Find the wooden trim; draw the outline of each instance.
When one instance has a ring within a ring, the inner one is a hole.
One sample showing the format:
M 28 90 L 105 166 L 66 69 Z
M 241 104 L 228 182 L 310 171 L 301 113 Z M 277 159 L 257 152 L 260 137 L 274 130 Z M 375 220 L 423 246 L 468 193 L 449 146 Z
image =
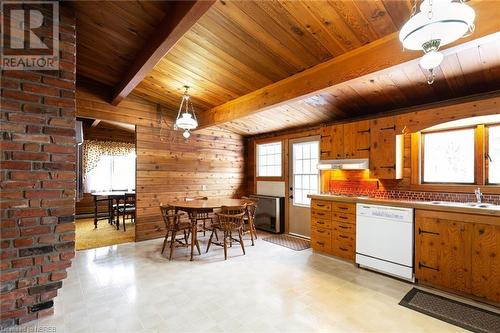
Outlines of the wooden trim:
M 255 150 L 255 165 L 254 169 L 255 177 L 255 183 L 258 181 L 283 181 L 285 180 L 284 159 L 284 151 L 285 153 L 284 144 L 284 140 L 276 139 L 272 139 L 274 140 L 256 140 L 254 141 L 255 147 L 254 152 Z M 258 151 L 257 146 L 262 144 L 277 143 L 277 142 L 281 142 L 281 176 L 258 176 Z
M 464 213 L 436 211 L 431 208 L 427 209 L 417 208 L 415 211 L 415 219 L 426 218 L 434 218 L 438 217 L 441 219 L 446 220 L 459 221 L 469 223 L 477 223 L 494 225 L 498 225 L 498 217 L 494 216 L 483 215 L 471 213 Z
M 273 176 L 265 177 L 267 176 L 256 176 L 255 179 L 257 181 L 284 181 L 285 179 L 285 177 L 283 176 L 279 177 Z
M 328 88 L 361 76 L 388 69 L 394 66 L 421 58 L 421 53 L 410 51 L 402 52 L 398 31 L 386 36 L 301 72 L 213 108 L 203 113 L 199 118 L 200 128 L 207 127 L 230 121 L 262 111 L 283 105 L 318 93 Z M 465 47 L 472 47 L 479 43 L 483 37 L 491 39 L 489 35 L 500 31 L 500 23 L 493 13 L 494 6 L 485 2 L 476 2 L 473 7 L 478 17 L 481 17 L 481 25 L 477 26 L 476 30 L 472 36 L 453 43 L 446 47 L 445 53 L 453 52 L 455 48 L 463 48 L 462 43 L 469 42 Z
M 485 125 L 477 125 L 475 131 L 475 154 L 474 159 L 475 183 L 479 185 L 486 185 L 485 178 L 485 170 L 484 155 L 485 157 L 484 142 L 485 138 L 484 131 Z
M 153 68 L 174 46 L 211 7 L 215 2 L 215 0 L 203 0 L 199 1 L 178 1 L 171 6 L 173 7 L 163 19 L 153 33 L 152 37 L 145 43 L 142 51 L 136 58 L 130 69 L 121 82 L 118 84 L 113 98 L 111 104 L 116 106 L 134 90 L 136 86 L 140 83 Z
M 500 129 L 500 124 L 490 124 L 486 126 L 485 125 L 485 130 L 484 139 L 485 137 L 484 144 L 484 154 L 485 168 L 484 172 L 485 176 L 485 184 L 489 186 L 500 186 L 500 184 L 495 184 L 497 183 L 490 184 L 489 181 L 489 166 L 490 162 L 488 157 L 489 155 L 489 131 L 490 127 L 499 127 Z
M 420 149 L 421 145 L 421 132 L 411 133 L 411 148 L 410 146 L 411 152 L 411 184 L 419 184 L 420 182 L 421 176 L 420 172 L 419 161 L 421 153 Z

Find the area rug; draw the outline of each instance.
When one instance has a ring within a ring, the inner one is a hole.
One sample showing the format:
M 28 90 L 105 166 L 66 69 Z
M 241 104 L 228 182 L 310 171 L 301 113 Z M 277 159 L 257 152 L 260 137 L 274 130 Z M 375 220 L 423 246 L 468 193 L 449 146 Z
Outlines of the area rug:
M 413 287 L 406 295 L 399 304 L 406 307 L 462 328 L 475 332 L 488 333 L 499 332 L 500 324 L 500 315 L 496 313 L 454 300 L 438 295 L 433 294 Z
M 297 251 L 299 251 L 307 249 L 310 247 L 310 242 L 307 240 L 300 238 L 288 235 L 282 234 L 278 235 L 274 235 L 269 237 L 263 238 L 263 240 L 268 242 L 282 246 Z
M 116 227 L 111 225 L 105 220 L 99 221 L 97 230 L 94 227 L 93 219 L 77 219 L 75 222 L 76 228 L 76 232 L 75 246 L 76 250 L 82 250 L 96 248 L 135 241 L 135 224 L 131 222 L 127 221 L 126 226 L 126 233 L 120 226 L 120 230 L 116 230 Z

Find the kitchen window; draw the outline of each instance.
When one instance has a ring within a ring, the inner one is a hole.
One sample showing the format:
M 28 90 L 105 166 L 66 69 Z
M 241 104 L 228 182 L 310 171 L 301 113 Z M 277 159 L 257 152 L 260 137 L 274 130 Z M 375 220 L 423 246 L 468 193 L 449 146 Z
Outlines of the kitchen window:
M 487 166 L 488 172 L 488 184 L 500 184 L 500 125 L 496 125 L 494 126 L 489 126 L 487 131 L 488 135 L 488 139 L 487 146 L 488 147 L 486 159 Z
M 475 180 L 475 131 L 473 127 L 464 129 L 425 133 L 422 134 L 422 183 L 445 183 L 468 184 L 474 184 Z
M 279 142 L 275 142 L 263 144 L 256 144 L 257 169 L 257 177 L 282 177 L 282 144 L 280 140 Z

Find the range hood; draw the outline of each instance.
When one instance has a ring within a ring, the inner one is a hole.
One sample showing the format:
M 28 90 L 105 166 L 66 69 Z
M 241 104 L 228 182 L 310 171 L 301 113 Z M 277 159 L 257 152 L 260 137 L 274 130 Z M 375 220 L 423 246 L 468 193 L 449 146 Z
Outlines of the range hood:
M 325 160 L 320 160 L 317 166 L 318 170 L 331 170 L 335 169 L 350 170 L 360 170 L 369 168 L 369 158 L 365 158 L 361 159 L 347 159 Z

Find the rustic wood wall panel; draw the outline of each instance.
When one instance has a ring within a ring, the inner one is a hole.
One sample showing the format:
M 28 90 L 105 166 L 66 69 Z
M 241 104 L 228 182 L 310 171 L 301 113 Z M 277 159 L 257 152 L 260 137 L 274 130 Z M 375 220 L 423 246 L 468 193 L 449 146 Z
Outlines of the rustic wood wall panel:
M 206 196 L 212 198 L 226 198 L 239 197 L 246 194 L 245 173 L 245 143 L 243 137 L 222 129 L 209 129 L 197 132 L 187 141 L 183 139 L 181 133 L 166 129 L 161 130 L 155 126 L 137 126 L 137 136 L 136 140 L 137 154 L 137 181 L 136 185 L 137 197 L 136 241 L 161 237 L 165 235 L 164 227 L 159 208 L 161 204 L 191 196 Z

